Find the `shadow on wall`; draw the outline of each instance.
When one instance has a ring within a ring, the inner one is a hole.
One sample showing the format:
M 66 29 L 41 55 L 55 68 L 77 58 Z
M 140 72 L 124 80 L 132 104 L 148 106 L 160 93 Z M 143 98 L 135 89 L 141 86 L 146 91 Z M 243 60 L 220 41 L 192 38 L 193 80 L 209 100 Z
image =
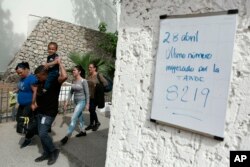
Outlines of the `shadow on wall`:
M 0 72 L 4 72 L 6 70 L 7 66 L 10 62 L 14 55 L 18 50 L 21 45 L 25 39 L 25 35 L 23 34 L 17 34 L 13 32 L 13 24 L 11 20 L 10 19 L 11 14 L 9 10 L 5 11 L 3 10 L 2 6 L 3 0 L 0 0 Z
M 76 23 L 82 25 L 82 26 L 97 30 L 100 22 L 104 22 L 108 24 L 108 28 L 110 32 L 115 32 L 116 30 L 116 24 L 117 20 L 116 19 L 116 14 L 117 16 L 116 10 L 112 3 L 111 2 L 110 4 L 108 0 L 100 0 L 96 1 L 90 0 L 72 0 L 74 18 Z

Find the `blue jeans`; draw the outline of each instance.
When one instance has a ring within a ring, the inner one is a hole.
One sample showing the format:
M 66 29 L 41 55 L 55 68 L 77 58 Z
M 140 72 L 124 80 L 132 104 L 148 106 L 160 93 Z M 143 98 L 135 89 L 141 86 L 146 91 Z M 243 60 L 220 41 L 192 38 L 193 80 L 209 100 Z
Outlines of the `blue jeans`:
M 71 118 L 71 122 L 69 126 L 67 131 L 67 135 L 70 136 L 75 128 L 77 121 L 79 118 L 80 130 L 83 130 L 84 124 L 84 120 L 82 112 L 85 107 L 86 103 L 85 100 L 82 100 L 77 102 L 75 101 L 76 106 L 75 107 L 74 112 Z
M 38 132 L 42 145 L 43 149 L 43 155 L 48 155 L 56 149 L 54 145 L 51 137 L 49 136 L 48 131 L 50 129 L 53 122 L 55 118 L 56 117 L 52 117 L 41 114 L 38 114 L 37 116 Z
M 44 85 L 44 89 L 48 90 L 50 88 L 53 81 L 58 79 L 59 73 L 59 71 L 57 70 L 51 70 L 50 72 L 49 70 L 48 76 L 46 80 Z

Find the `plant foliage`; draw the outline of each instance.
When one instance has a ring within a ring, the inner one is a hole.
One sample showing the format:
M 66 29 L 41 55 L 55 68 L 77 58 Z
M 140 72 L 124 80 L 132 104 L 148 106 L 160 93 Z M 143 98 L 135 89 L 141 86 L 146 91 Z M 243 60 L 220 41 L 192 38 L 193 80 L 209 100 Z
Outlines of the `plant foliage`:
M 111 54 L 113 58 L 116 58 L 116 50 L 118 38 L 118 32 L 116 31 L 115 33 L 107 32 L 106 33 L 107 29 L 107 24 L 103 22 L 101 22 L 98 27 L 100 32 L 103 32 L 105 35 L 104 39 L 102 41 L 99 45 L 100 49 L 101 48 L 109 54 Z
M 113 63 L 110 61 L 96 56 L 92 53 L 91 52 L 85 53 L 72 52 L 69 54 L 69 58 L 77 65 L 80 65 L 85 70 L 87 75 L 88 75 L 88 65 L 92 63 L 94 63 L 98 68 L 98 72 L 99 72 L 110 78 L 112 78 L 114 77 L 114 73 L 115 69 L 114 63 Z
M 112 80 L 114 76 L 115 66 L 114 62 L 116 57 L 116 50 L 118 38 L 118 33 L 116 32 L 114 33 L 106 32 L 107 30 L 107 25 L 105 22 L 101 22 L 98 27 L 100 32 L 104 33 L 104 37 L 98 45 L 101 48 L 108 54 L 110 55 L 111 54 L 113 58 L 113 60 L 105 59 L 97 56 L 91 52 L 85 53 L 76 52 L 72 52 L 69 54 L 69 58 L 77 65 L 81 65 L 84 70 L 85 70 L 87 75 L 88 75 L 88 65 L 92 63 L 94 63 L 98 68 L 98 72 L 99 72 L 108 77 Z

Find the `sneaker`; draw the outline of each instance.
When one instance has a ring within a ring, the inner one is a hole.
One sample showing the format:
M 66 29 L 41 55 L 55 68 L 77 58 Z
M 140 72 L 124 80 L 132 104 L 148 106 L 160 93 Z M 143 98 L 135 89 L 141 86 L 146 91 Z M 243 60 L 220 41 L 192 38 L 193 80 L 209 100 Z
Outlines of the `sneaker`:
M 49 159 L 49 156 L 47 155 L 43 155 L 35 159 L 35 162 L 39 162 Z
M 22 148 L 23 148 L 27 146 L 31 143 L 31 139 L 25 139 L 21 146 L 19 147 Z
M 87 130 L 93 129 L 94 125 L 90 124 L 89 126 L 84 129 Z
M 82 132 L 82 130 L 80 133 L 75 136 L 77 137 L 86 136 L 87 135 L 86 132 Z
M 66 135 L 64 138 L 60 140 L 61 144 L 63 145 L 67 143 L 68 139 L 68 137 Z
M 51 154 L 49 157 L 47 164 L 50 165 L 54 164 L 56 161 L 58 157 L 60 151 L 58 150 L 60 149 L 55 149 Z
M 101 122 L 99 122 L 95 124 L 92 130 L 93 131 L 97 131 L 97 130 L 101 124 L 99 123 Z

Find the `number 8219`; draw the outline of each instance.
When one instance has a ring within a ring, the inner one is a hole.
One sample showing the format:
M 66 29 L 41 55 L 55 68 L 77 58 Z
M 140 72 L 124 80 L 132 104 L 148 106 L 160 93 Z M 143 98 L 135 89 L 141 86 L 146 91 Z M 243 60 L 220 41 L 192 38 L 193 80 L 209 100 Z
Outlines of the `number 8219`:
M 185 86 L 182 88 L 180 88 L 176 85 L 172 85 L 168 87 L 166 91 L 166 98 L 168 101 L 172 101 L 179 100 L 182 102 L 192 102 L 190 101 L 196 102 L 197 100 L 198 99 L 202 101 L 202 106 L 205 108 L 207 104 L 208 97 L 210 92 L 210 89 L 208 88 L 196 88 L 191 90 L 189 87 L 190 86 Z M 191 92 L 191 97 L 190 95 Z

